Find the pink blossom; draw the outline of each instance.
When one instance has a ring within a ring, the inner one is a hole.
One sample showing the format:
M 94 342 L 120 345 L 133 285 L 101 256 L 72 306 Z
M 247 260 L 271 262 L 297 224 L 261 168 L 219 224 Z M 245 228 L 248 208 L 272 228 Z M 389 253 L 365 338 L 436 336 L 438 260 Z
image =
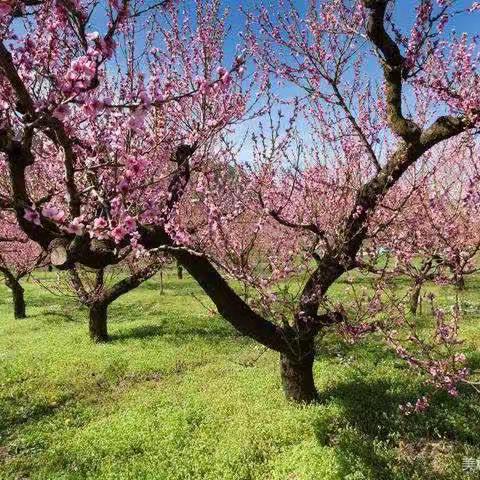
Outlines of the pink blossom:
M 77 217 L 72 220 L 67 227 L 67 232 L 73 234 L 78 235 L 82 235 L 84 231 L 85 227 L 85 226 L 82 220 L 82 217 Z
M 140 100 L 145 108 L 148 108 L 151 104 L 151 100 L 146 91 L 145 92 L 144 90 L 140 92 L 139 97 Z
M 102 217 L 100 217 L 95 219 L 93 223 L 93 227 L 90 230 L 90 235 L 92 238 L 103 239 L 108 238 L 108 231 L 107 233 L 108 222 Z
M 92 118 L 96 116 L 101 110 L 104 106 L 104 104 L 102 101 L 95 98 L 93 98 L 84 103 L 83 107 L 83 111 L 84 111 L 86 115 Z
M 197 76 L 195 80 L 196 87 L 199 93 L 205 95 L 209 93 L 211 87 L 209 82 L 204 78 Z
M 449 394 L 450 395 L 454 397 L 457 397 L 458 395 L 458 391 L 456 387 L 453 386 L 451 387 L 447 390 Z
M 142 157 L 129 155 L 127 158 L 127 164 L 129 168 L 129 169 L 132 173 L 132 177 L 141 174 L 144 170 L 146 166 L 146 160 Z
M 86 90 L 90 85 L 96 73 L 96 66 L 95 61 L 88 56 L 82 56 L 72 61 L 69 69 L 65 77 L 65 81 L 66 81 L 64 89 L 68 91 L 72 91 L 79 94 L 82 90 Z
M 54 206 L 47 206 L 42 208 L 42 214 L 43 216 L 52 220 L 56 222 L 61 222 L 64 220 L 65 216 L 65 212 L 61 210 Z
M 123 225 L 118 225 L 111 231 L 111 235 L 113 239 L 114 239 L 116 243 L 120 243 L 127 234 L 128 233 L 126 229 L 125 229 Z
M 25 210 L 24 217 L 27 221 L 34 223 L 35 225 L 39 225 L 41 224 L 40 217 L 39 213 L 34 209 L 29 208 Z
M 69 114 L 70 110 L 69 106 L 65 104 L 60 104 L 62 105 L 57 106 L 52 115 L 61 121 L 63 121 L 68 114 Z
M 98 40 L 100 38 L 100 34 L 98 32 L 94 31 L 95 32 L 90 32 L 86 34 L 87 39 L 93 41 Z
M 130 216 L 126 216 L 124 220 L 123 225 L 125 229 L 128 233 L 132 233 L 136 228 L 136 220 Z
M 230 83 L 231 79 L 230 73 L 228 71 L 223 75 L 221 77 L 221 81 L 224 85 L 228 85 Z
M 218 67 L 217 70 L 218 77 L 221 78 L 227 73 L 227 70 L 223 67 Z
M 123 178 L 119 183 L 117 189 L 118 187 L 118 191 L 124 194 L 128 192 L 128 191 L 130 184 L 129 180 L 127 178 Z
M 102 217 L 100 217 L 95 219 L 93 224 L 93 228 L 98 229 L 102 229 L 107 227 L 108 225 L 107 221 Z
M 140 132 L 141 132 L 142 128 L 143 128 L 146 116 L 146 110 L 143 108 L 137 108 L 132 114 L 129 119 L 128 122 L 128 127 L 135 131 Z

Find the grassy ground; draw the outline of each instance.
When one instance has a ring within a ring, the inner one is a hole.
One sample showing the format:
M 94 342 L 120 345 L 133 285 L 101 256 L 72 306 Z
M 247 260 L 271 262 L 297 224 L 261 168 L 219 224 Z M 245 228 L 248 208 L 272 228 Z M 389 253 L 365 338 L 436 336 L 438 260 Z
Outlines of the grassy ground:
M 331 338 L 320 346 L 314 373 L 323 401 L 320 405 L 301 408 L 286 403 L 280 389 L 277 354 L 263 350 L 249 340 L 238 336 L 222 319 L 210 315 L 200 302 L 209 303 L 190 279 L 179 281 L 169 274 L 164 295 L 160 295 L 157 278 L 121 299 L 111 309 L 110 331 L 113 339 L 108 345 L 92 345 L 87 338 L 86 313 L 71 300 L 56 297 L 30 282 L 26 285 L 29 319 L 14 322 L 7 290 L 0 287 L 0 479 L 197 480 L 268 480 L 453 479 L 468 478 L 462 470 L 462 457 L 480 457 L 480 405 L 478 396 L 466 390 L 458 400 L 437 393 L 428 414 L 405 417 L 399 414 L 398 404 L 417 398 L 424 390 L 408 373 L 402 364 L 386 351 L 371 342 L 347 348 Z M 464 331 L 471 364 L 479 366 L 480 328 L 480 283 L 476 282 L 463 295 L 463 304 L 468 316 Z M 471 474 L 471 478 L 480 478 L 480 472 Z

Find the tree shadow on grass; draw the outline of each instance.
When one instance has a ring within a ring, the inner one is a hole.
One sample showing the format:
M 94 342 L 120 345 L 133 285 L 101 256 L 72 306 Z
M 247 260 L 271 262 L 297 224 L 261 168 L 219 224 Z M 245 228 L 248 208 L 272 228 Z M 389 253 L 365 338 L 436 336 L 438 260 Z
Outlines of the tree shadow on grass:
M 206 328 L 191 326 L 185 326 L 183 327 L 178 324 L 170 325 L 170 321 L 157 325 L 150 325 L 135 327 L 123 330 L 119 333 L 112 334 L 110 337 L 111 341 L 122 341 L 130 339 L 135 339 L 142 340 L 160 336 L 166 339 L 171 343 L 182 344 L 193 340 L 198 337 L 217 343 L 230 338 L 240 339 L 243 338 L 232 329 L 221 325 L 210 325 Z
M 161 285 L 160 280 L 156 279 L 145 283 L 141 286 L 143 290 L 151 291 L 158 295 L 158 299 L 161 300 L 165 295 L 174 296 L 182 296 L 191 295 L 192 293 L 196 293 L 202 295 L 198 287 L 190 281 L 182 280 L 175 280 L 169 279 L 164 281 L 164 294 L 161 293 Z
M 47 417 L 52 417 L 72 399 L 72 395 L 66 395 L 61 400 L 54 403 L 32 403 L 27 398 L 18 397 L 2 398 L 0 401 L 0 441 L 4 432 L 7 432 L 11 429 L 26 424 L 32 424 L 38 422 Z M 20 404 L 23 407 L 19 408 Z
M 41 313 L 28 316 L 31 318 L 39 318 L 46 319 L 46 317 L 56 317 L 52 320 L 54 321 L 58 321 L 62 320 L 65 322 L 71 322 L 78 323 L 81 321 L 69 313 L 57 311 L 46 311 Z
M 461 397 L 454 399 L 443 393 L 434 393 L 431 407 L 425 414 L 402 415 L 399 410 L 399 405 L 414 400 L 423 394 L 415 385 L 407 383 L 390 382 L 386 379 L 371 379 L 354 376 L 350 381 L 342 382 L 320 393 L 320 399 L 323 404 L 333 403 L 342 405 L 342 417 L 326 422 L 324 417 L 314 422 L 314 429 L 319 444 L 334 446 L 342 476 L 354 475 L 359 469 L 364 470 L 368 478 L 391 479 L 400 479 L 409 478 L 413 475 L 423 479 L 435 478 L 441 480 L 451 478 L 450 472 L 430 471 L 430 464 L 435 461 L 435 448 L 441 441 L 460 443 L 478 448 L 480 444 L 480 427 L 475 417 L 479 416 L 478 396 L 470 390 L 461 392 Z M 400 457 L 391 460 L 395 451 Z

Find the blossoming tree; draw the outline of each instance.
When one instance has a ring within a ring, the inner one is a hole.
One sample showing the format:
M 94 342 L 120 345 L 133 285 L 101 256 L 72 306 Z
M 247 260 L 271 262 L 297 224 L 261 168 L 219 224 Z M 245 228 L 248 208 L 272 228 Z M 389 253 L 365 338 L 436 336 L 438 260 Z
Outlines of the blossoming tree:
M 306 403 L 317 399 L 313 373 L 316 334 L 345 320 L 345 309 L 330 304 L 328 288 L 345 273 L 360 267 L 359 251 L 383 224 L 382 208 L 407 171 L 428 154 L 453 137 L 474 132 L 479 125 L 480 101 L 477 93 L 479 80 L 474 57 L 479 53 L 474 38 L 443 33 L 458 12 L 452 0 L 419 0 L 413 25 L 406 27 L 397 22 L 400 7 L 387 0 L 328 0 L 312 3 L 303 17 L 290 2 L 279 1 L 274 14 L 262 7 L 246 12 L 249 25 L 244 38 L 246 50 L 228 61 L 223 48 L 226 22 L 216 1 L 200 2 L 183 11 L 173 2 L 152 5 L 124 0 L 104 3 L 12 0 L 0 21 L 3 39 L 0 48 L 1 151 L 11 177 L 0 201 L 15 210 L 18 223 L 25 233 L 49 252 L 54 265 L 67 270 L 77 264 L 99 269 L 119 262 L 137 248 L 169 252 L 197 280 L 223 317 L 241 333 L 280 353 L 283 385 L 287 398 Z M 253 107 L 268 120 L 253 138 L 245 162 L 235 145 L 234 126 L 249 117 Z M 293 276 L 301 281 L 301 290 L 294 295 L 281 281 Z M 276 82 L 292 84 L 297 99 L 271 88 Z M 240 295 L 227 283 L 230 276 L 244 282 L 246 295 Z M 33 193 L 32 184 L 39 175 L 45 182 L 45 193 Z M 276 121 L 274 112 L 278 103 L 291 114 L 290 122 L 281 113 Z M 474 15 L 479 6 L 476 2 L 460 14 Z M 104 25 L 95 33 L 91 23 Z
M 108 308 L 115 300 L 131 291 L 153 276 L 162 266 L 162 259 L 155 255 L 143 259 L 135 258 L 127 258 L 114 270 L 109 272 L 104 269 L 97 269 L 92 273 L 78 266 L 69 271 L 69 289 L 74 292 L 78 300 L 89 309 L 89 330 L 90 338 L 95 342 L 104 342 L 108 340 Z
M 26 305 L 24 295 L 24 290 L 21 284 L 21 280 L 28 275 L 36 268 L 40 266 L 44 258 L 41 250 L 37 244 L 29 240 L 17 226 L 14 218 L 10 215 L 2 213 L 0 224 L 0 273 L 4 275 L 5 284 L 12 292 L 14 318 L 18 319 L 22 319 L 26 317 Z
M 389 202 L 387 215 L 395 215 L 395 221 L 388 222 L 388 226 L 372 240 L 369 251 L 371 271 L 375 271 L 374 265 L 378 262 L 379 252 L 385 249 L 394 259 L 387 269 L 377 269 L 380 275 L 405 275 L 411 280 L 410 311 L 416 313 L 422 286 L 428 281 L 434 280 L 442 284 L 453 284 L 460 288 L 464 285 L 464 277 L 478 270 L 478 254 L 480 247 L 480 228 L 478 222 L 478 204 L 479 185 L 476 180 L 478 176 L 478 155 L 476 147 L 471 137 L 463 136 L 445 144 L 441 151 L 437 151 L 427 162 L 428 167 L 416 171 L 410 176 L 408 185 L 404 185 L 402 196 L 397 191 L 397 196 L 408 198 L 407 208 L 398 208 L 402 203 Z

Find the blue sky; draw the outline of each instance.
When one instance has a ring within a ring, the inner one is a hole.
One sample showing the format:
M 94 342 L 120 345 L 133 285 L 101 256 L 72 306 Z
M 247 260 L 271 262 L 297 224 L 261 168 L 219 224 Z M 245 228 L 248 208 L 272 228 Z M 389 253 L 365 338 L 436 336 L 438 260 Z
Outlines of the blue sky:
M 472 36 L 480 34 L 480 12 L 466 13 L 457 15 L 447 26 L 444 33 L 448 35 L 454 30 L 457 34 L 466 33 Z M 397 25 L 405 35 L 408 35 L 415 20 L 416 7 L 419 5 L 419 0 L 397 0 L 395 6 L 395 20 Z M 237 1 L 231 0 L 224 0 L 223 5 L 229 8 L 231 12 L 231 33 L 227 41 L 226 48 L 227 52 L 233 52 L 238 41 L 238 32 L 242 30 L 244 25 L 243 17 L 239 12 L 239 5 Z M 365 69 L 368 76 L 373 78 L 378 81 L 381 81 L 382 75 L 379 68 L 378 62 L 372 58 L 366 65 Z M 298 87 L 286 85 L 280 89 L 277 87 L 276 91 L 284 97 L 292 97 L 300 93 Z M 305 0 L 294 0 L 295 7 L 301 12 L 305 12 L 308 7 L 309 2 Z M 469 0 L 457 0 L 455 10 L 463 10 L 469 7 L 473 2 Z M 248 0 L 242 3 L 243 8 L 247 9 L 257 4 L 256 0 Z M 413 101 L 408 93 L 408 88 L 405 91 L 405 102 Z M 300 129 L 307 128 L 300 119 L 297 125 Z M 276 0 L 266 0 L 266 5 L 275 5 Z M 242 137 L 244 128 L 240 128 L 237 132 L 238 137 Z M 433 0 L 436 7 L 436 0 Z
M 235 51 L 235 47 L 239 40 L 238 33 L 243 30 L 244 24 L 244 20 L 243 15 L 240 11 L 240 6 L 247 10 L 258 4 L 272 5 L 276 5 L 276 0 L 269 0 L 262 2 L 262 0 L 248 0 L 240 2 L 237 0 L 223 0 L 222 5 L 230 10 L 230 24 L 231 32 L 227 40 L 226 47 L 226 52 L 227 56 L 232 56 Z M 447 32 L 454 28 L 458 33 L 465 32 L 472 35 L 480 34 L 480 12 L 473 14 L 463 14 L 456 17 L 455 21 L 449 24 Z M 416 4 L 417 6 L 420 0 L 396 0 L 396 18 L 400 27 L 407 33 L 414 19 Z M 102 33 L 106 30 L 105 17 L 101 13 L 102 8 L 97 8 L 97 14 L 93 16 L 90 30 L 97 30 Z M 293 0 L 294 5 L 301 12 L 306 10 L 309 2 L 306 0 Z M 472 0 L 456 0 L 456 8 L 460 10 L 467 7 L 472 4 Z M 16 28 L 19 33 L 24 32 L 20 22 L 16 22 Z M 158 0 L 147 0 L 146 5 L 158 3 Z M 186 4 L 190 1 L 186 0 Z
M 237 45 L 241 40 L 238 33 L 244 29 L 244 17 L 240 10 L 240 3 L 247 10 L 259 4 L 262 0 L 248 0 L 241 2 L 237 0 L 223 0 L 222 5 L 230 10 L 229 20 L 231 31 L 226 41 L 225 50 L 225 67 L 230 65 L 236 52 Z M 415 17 L 415 9 L 420 0 L 396 0 L 395 18 L 399 26 L 406 35 L 410 30 Z M 453 28 L 458 33 L 466 32 L 471 35 L 478 35 L 480 31 L 480 11 L 473 14 L 462 14 L 456 17 L 454 22 L 448 24 L 446 31 L 448 34 Z M 106 31 L 105 18 L 99 11 L 93 18 L 89 31 L 98 30 L 101 34 Z M 295 86 L 288 85 L 280 88 L 276 87 L 276 92 L 285 97 L 290 98 L 303 93 Z M 381 77 L 376 59 L 366 64 L 366 74 L 380 82 Z M 235 138 L 241 139 L 247 130 L 256 127 L 250 122 L 235 130 Z M 305 0 L 293 0 L 296 7 L 301 12 L 307 9 L 309 2 Z M 468 0 L 456 0 L 457 9 L 463 9 L 471 5 L 472 1 Z M 275 6 L 277 0 L 264 0 L 265 4 Z M 307 128 L 300 120 L 296 126 L 301 129 Z M 159 0 L 147 0 L 147 5 L 157 3 Z M 23 29 L 17 22 L 17 33 L 22 33 Z M 194 5 L 194 0 L 184 0 L 187 5 Z M 405 102 L 409 102 L 408 91 Z M 288 114 L 288 109 L 283 108 L 284 112 Z M 101 6 L 98 10 L 102 10 Z
M 237 0 L 223 0 L 222 5 L 230 11 L 229 22 L 231 31 L 226 41 L 225 50 L 226 64 L 232 61 L 236 51 L 236 46 L 241 40 L 238 33 L 244 29 L 244 17 L 240 10 L 241 8 L 248 10 L 252 8 L 256 5 L 263 4 L 274 8 L 277 3 L 277 0 L 248 0 L 240 2 Z M 407 34 L 412 26 L 415 16 L 415 8 L 419 4 L 419 0 L 396 0 L 395 17 L 399 27 Z M 456 17 L 454 21 L 447 26 L 446 33 L 454 29 L 459 33 L 466 32 L 471 35 L 480 34 L 480 12 L 472 14 L 462 14 Z M 91 30 L 97 30 L 102 33 L 106 30 L 105 17 L 100 14 L 101 8 L 99 8 L 97 14 L 93 16 L 92 21 Z M 308 7 L 308 0 L 293 0 L 295 7 L 301 12 L 305 12 Z M 472 0 L 456 0 L 456 9 L 462 10 L 472 4 Z M 195 9 L 193 0 L 185 0 L 185 3 Z M 156 4 L 159 0 L 147 0 L 146 5 Z M 438 0 L 433 0 L 435 4 Z
M 240 3 L 245 10 L 257 4 L 261 4 L 261 1 L 249 0 L 243 2 L 239 2 L 235 0 L 224 0 L 223 5 L 231 11 L 231 20 L 232 34 L 230 40 L 230 45 L 226 46 L 229 49 L 233 48 L 236 41 L 238 32 L 242 30 L 243 26 L 243 19 L 240 13 Z M 466 32 L 471 35 L 480 34 L 480 12 L 473 14 L 462 14 L 456 17 L 455 21 L 450 24 L 446 31 L 452 30 L 453 27 L 459 33 Z M 414 21 L 415 15 L 415 7 L 419 4 L 419 0 L 397 0 L 395 10 L 398 23 L 402 29 L 409 29 Z M 293 3 L 300 12 L 305 11 L 308 7 L 309 2 L 305 0 L 293 0 Z M 470 0 L 456 0 L 456 5 L 455 9 L 462 10 L 470 6 L 473 2 Z M 266 5 L 275 5 L 275 0 L 270 0 L 262 3 Z
M 234 0 L 224 0 L 223 5 L 230 10 L 230 24 L 231 32 L 226 41 L 226 57 L 228 61 L 234 53 L 236 46 L 240 40 L 239 33 L 244 27 L 244 20 L 243 15 L 240 11 L 240 6 L 238 1 Z M 456 16 L 447 26 L 444 33 L 448 35 L 454 30 L 458 34 L 465 32 L 472 36 L 480 34 L 480 10 L 471 14 L 463 13 Z M 415 12 L 416 8 L 419 4 L 419 0 L 397 0 L 395 6 L 395 19 L 397 24 L 404 34 L 408 35 L 415 20 Z M 293 0 L 293 3 L 300 12 L 306 12 L 309 3 L 308 0 Z M 472 4 L 472 0 L 456 0 L 455 10 L 463 10 L 467 8 Z M 262 0 L 249 0 L 241 2 L 242 8 L 246 10 L 254 7 L 255 5 L 262 4 Z M 375 77 L 379 74 L 378 67 L 376 60 L 372 59 L 367 66 Z M 275 5 L 277 0 L 264 0 L 263 5 Z M 438 0 L 433 0 L 436 7 L 437 1 Z M 291 91 L 286 87 L 286 91 Z

